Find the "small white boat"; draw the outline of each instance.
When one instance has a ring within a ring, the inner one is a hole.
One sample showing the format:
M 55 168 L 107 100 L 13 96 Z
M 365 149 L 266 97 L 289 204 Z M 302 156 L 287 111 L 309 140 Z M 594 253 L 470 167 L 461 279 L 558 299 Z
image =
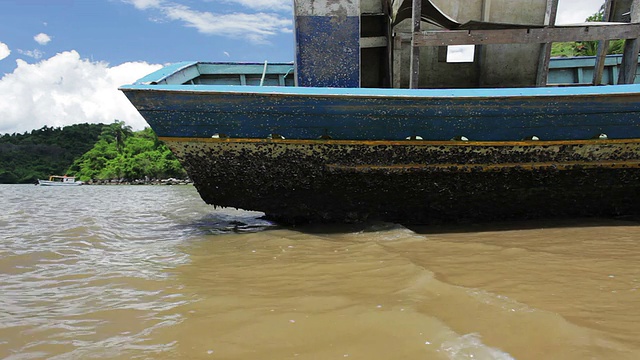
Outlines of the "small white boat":
M 75 177 L 69 176 L 61 176 L 53 175 L 49 177 L 49 180 L 42 180 L 38 179 L 38 184 L 42 186 L 76 186 L 84 184 L 82 181 L 76 181 Z

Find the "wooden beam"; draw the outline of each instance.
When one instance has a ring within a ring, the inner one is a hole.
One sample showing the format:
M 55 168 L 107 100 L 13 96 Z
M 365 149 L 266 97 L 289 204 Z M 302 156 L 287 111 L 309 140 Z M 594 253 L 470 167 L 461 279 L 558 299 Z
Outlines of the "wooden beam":
M 552 43 L 543 43 L 541 46 L 538 64 L 536 84 L 539 86 L 546 86 L 549 70 L 549 66 L 551 51 Z M 547 0 L 547 6 L 545 16 L 544 25 L 554 27 L 555 25 L 557 14 L 558 0 Z
M 639 35 L 637 34 L 634 36 L 620 37 L 626 39 L 621 68 L 618 80 L 618 84 L 632 84 L 635 82 L 638 59 L 640 48 L 640 43 L 638 39 Z M 631 22 L 634 23 L 640 22 L 640 0 L 633 0 L 630 11 L 631 18 Z
M 488 44 L 523 44 L 577 41 L 595 41 L 603 39 L 634 39 L 640 37 L 640 23 L 626 24 L 611 24 L 593 23 L 593 25 L 583 26 L 563 26 L 542 28 L 520 29 L 480 30 L 434 31 L 414 32 L 412 45 L 421 46 L 481 45 Z
M 360 48 L 370 48 L 383 47 L 387 47 L 387 38 L 384 36 L 379 36 L 377 37 L 361 37 L 360 40 Z
M 604 71 L 605 61 L 609 46 L 609 40 L 600 40 L 598 43 L 595 66 L 594 68 L 592 84 L 595 85 L 600 85 L 602 81 L 602 76 Z M 602 21 L 606 22 L 611 21 L 611 17 L 612 3 L 616 0 L 606 0 L 605 5 L 604 12 Z
M 412 5 L 412 16 L 413 32 L 411 52 L 410 79 L 410 88 L 413 89 L 418 88 L 419 84 L 419 79 L 420 49 L 416 42 L 416 34 L 420 34 L 421 30 L 421 5 L 422 0 L 413 0 Z

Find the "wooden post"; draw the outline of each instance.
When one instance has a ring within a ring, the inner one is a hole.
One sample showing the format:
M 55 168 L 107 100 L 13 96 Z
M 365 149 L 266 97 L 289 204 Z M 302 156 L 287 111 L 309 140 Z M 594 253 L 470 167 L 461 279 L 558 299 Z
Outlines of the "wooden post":
M 592 84 L 595 85 L 600 85 L 602 81 L 602 77 L 604 69 L 606 57 L 608 51 L 609 45 L 609 40 L 600 40 L 598 43 L 596 59 L 595 67 L 594 68 Z M 604 12 L 602 21 L 607 22 L 611 21 L 611 13 L 613 2 L 616 0 L 606 0 Z
M 478 75 L 478 86 L 483 87 L 486 82 L 486 73 L 484 70 L 484 66 L 486 57 L 487 49 L 485 45 L 476 46 L 475 53 L 475 57 L 476 67 Z M 483 0 L 482 5 L 482 15 L 481 20 L 488 22 L 490 21 L 491 5 L 491 0 Z
M 536 86 L 546 86 L 548 77 L 550 57 L 552 44 L 550 43 L 545 43 L 541 45 L 537 73 Z M 555 25 L 557 14 L 558 0 L 547 0 L 547 7 L 545 15 L 544 25 L 547 26 L 554 27 Z
M 638 62 L 638 57 L 640 50 L 640 44 L 637 37 L 632 39 L 626 39 L 624 52 L 618 80 L 618 84 L 633 84 L 635 81 L 636 73 Z M 633 0 L 631 6 L 630 12 L 631 18 L 631 23 L 640 23 L 640 0 Z
M 402 57 L 402 39 L 400 35 L 394 33 L 393 44 L 393 79 L 392 77 L 393 84 L 393 88 L 401 88 L 401 79 L 402 69 L 401 65 Z
M 413 89 L 418 88 L 419 84 L 419 79 L 420 49 L 415 43 L 415 34 L 421 32 L 421 0 L 413 0 L 412 5 L 412 24 L 413 22 L 412 31 L 411 55 L 410 76 L 410 88 Z
M 392 9 L 391 6 L 391 0 L 387 0 L 382 2 L 383 12 L 385 16 L 386 40 L 387 40 L 386 55 L 386 78 L 384 81 L 384 87 L 388 87 L 393 88 L 394 86 L 394 42 L 391 20 Z

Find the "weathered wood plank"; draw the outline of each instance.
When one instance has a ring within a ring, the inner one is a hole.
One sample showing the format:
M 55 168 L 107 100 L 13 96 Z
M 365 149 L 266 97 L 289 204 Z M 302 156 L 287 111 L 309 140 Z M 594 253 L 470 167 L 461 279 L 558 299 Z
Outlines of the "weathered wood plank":
M 604 64 L 608 50 L 609 44 L 609 40 L 599 40 L 596 57 L 596 62 L 594 70 L 592 84 L 595 85 L 601 85 L 602 79 L 604 68 Z M 611 21 L 611 15 L 612 3 L 616 0 L 606 0 L 605 5 L 603 17 L 603 21 Z
M 549 70 L 549 64 L 551 52 L 551 43 L 545 43 L 541 45 L 539 60 L 538 65 L 536 83 L 539 86 L 546 86 Z M 558 0 L 547 0 L 547 9 L 546 9 L 544 25 L 553 27 L 555 25 L 557 14 Z
M 485 65 L 487 53 L 487 48 L 481 45 L 480 46 L 476 46 L 474 55 L 478 77 L 478 86 L 482 87 L 485 86 L 486 80 L 486 76 Z M 487 22 L 491 21 L 491 6 L 492 0 L 483 0 L 482 5 L 482 15 L 481 20 Z
M 414 36 L 414 45 L 419 46 L 477 45 L 494 44 L 516 44 L 545 43 L 575 41 L 596 41 L 604 39 L 632 39 L 640 37 L 640 23 L 626 24 L 612 24 L 595 23 L 583 26 L 564 26 L 540 28 L 522 29 L 476 30 L 436 31 L 417 32 Z
M 393 87 L 394 71 L 393 65 L 394 57 L 393 48 L 394 50 L 394 42 L 393 29 L 391 25 L 391 14 L 392 10 L 391 8 L 392 4 L 392 0 L 384 0 L 382 3 L 383 12 L 386 19 L 385 23 L 386 31 L 386 39 L 387 43 L 386 54 L 386 71 L 387 75 L 383 85 L 386 87 Z
M 392 79 L 393 83 L 393 88 L 401 88 L 402 54 L 402 38 L 399 36 L 394 36 L 393 53 L 393 75 Z
M 420 33 L 421 29 L 421 6 L 422 8 L 421 0 L 413 0 L 412 7 L 412 12 L 413 34 L 411 52 L 410 79 L 410 88 L 414 89 L 419 87 L 419 79 L 420 49 L 417 43 L 417 38 Z
M 386 47 L 387 45 L 387 38 L 384 36 L 380 36 L 378 37 L 364 37 L 360 38 L 360 48 L 367 48 Z
M 637 62 L 634 63 L 632 60 L 635 54 L 636 59 L 640 51 L 640 42 L 636 39 L 627 39 L 625 43 L 625 48 L 623 57 L 623 61 L 621 67 L 618 79 L 618 84 L 633 84 L 635 81 L 637 66 Z
M 637 34 L 633 36 L 620 37 L 626 39 L 622 62 L 618 80 L 618 84 L 633 84 L 635 80 L 638 61 L 637 60 L 640 50 L 640 43 L 638 39 L 640 35 Z M 630 10 L 631 22 L 635 23 L 640 22 L 640 0 L 633 0 Z

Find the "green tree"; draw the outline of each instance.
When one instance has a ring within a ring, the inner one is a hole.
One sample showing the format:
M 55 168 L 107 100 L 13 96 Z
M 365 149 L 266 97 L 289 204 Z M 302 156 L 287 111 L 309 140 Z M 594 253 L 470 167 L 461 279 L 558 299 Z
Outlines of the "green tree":
M 69 169 L 69 173 L 74 174 L 84 181 L 93 179 L 100 180 L 123 179 L 134 180 L 147 178 L 186 178 L 186 173 L 175 157 L 163 142 L 159 141 L 155 133 L 149 128 L 128 134 L 123 137 L 124 141 L 119 146 L 115 135 L 116 125 L 112 124 L 105 127 L 100 139 L 93 148 L 77 159 Z
M 122 152 L 126 142 L 126 139 L 130 137 L 133 133 L 131 126 L 126 125 L 125 121 L 115 120 L 113 123 L 103 128 L 100 138 L 115 144 L 117 152 Z
M 553 43 L 552 48 L 552 56 L 568 57 L 579 56 L 593 56 L 597 55 L 598 43 L 597 41 L 580 41 L 576 42 Z M 622 54 L 624 50 L 624 39 L 618 39 L 616 40 L 609 41 L 607 52 L 608 55 L 615 54 Z M 601 22 L 604 18 L 605 5 L 603 4 L 597 12 L 585 19 L 586 22 Z

